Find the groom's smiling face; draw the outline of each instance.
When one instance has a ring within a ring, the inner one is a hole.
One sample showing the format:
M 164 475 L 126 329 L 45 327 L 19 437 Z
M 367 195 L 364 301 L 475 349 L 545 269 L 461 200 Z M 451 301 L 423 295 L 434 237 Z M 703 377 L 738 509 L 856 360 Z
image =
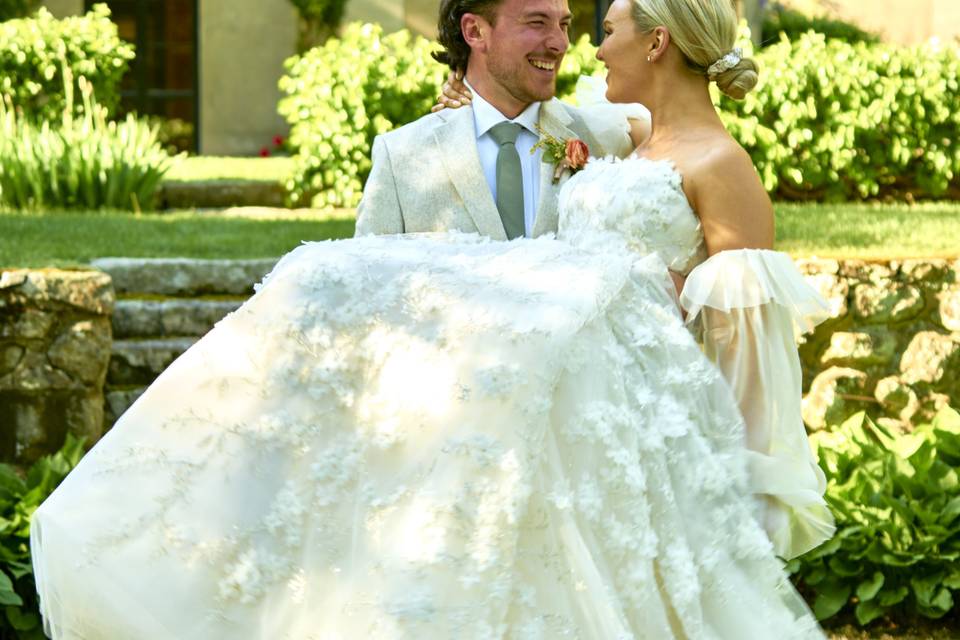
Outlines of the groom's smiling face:
M 483 96 L 489 99 L 502 99 L 525 105 L 552 98 L 556 91 L 556 80 L 560 65 L 569 45 L 568 31 L 572 17 L 566 0 L 503 0 L 496 9 L 491 22 L 477 16 L 478 46 L 473 47 L 470 67 L 474 66 L 474 57 L 481 56 L 481 75 L 486 75 L 492 90 L 502 96 Z

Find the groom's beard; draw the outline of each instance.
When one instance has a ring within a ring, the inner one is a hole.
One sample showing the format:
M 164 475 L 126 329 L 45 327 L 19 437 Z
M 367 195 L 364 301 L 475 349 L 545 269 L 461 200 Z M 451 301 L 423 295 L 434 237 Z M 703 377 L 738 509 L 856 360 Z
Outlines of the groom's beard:
M 487 68 L 490 75 L 497 83 L 515 99 L 525 104 L 550 100 L 556 93 L 556 78 L 563 56 L 558 57 L 548 53 L 530 54 L 533 59 L 554 61 L 555 67 L 552 72 L 545 72 L 533 66 L 525 56 L 518 61 L 515 57 L 499 56 L 494 53 L 487 59 Z

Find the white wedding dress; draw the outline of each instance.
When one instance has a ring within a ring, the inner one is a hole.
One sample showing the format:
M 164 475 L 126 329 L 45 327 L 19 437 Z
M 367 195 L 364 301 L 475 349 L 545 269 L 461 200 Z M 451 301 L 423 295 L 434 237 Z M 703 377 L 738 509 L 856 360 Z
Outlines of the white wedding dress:
M 733 391 L 684 326 L 666 269 L 706 268 L 701 231 L 671 164 L 636 159 L 595 161 L 563 187 L 559 237 L 501 243 L 462 234 L 365 238 L 303 245 L 284 258 L 249 300 L 169 368 L 90 453 L 34 516 L 33 555 L 47 634 L 57 639 L 157 639 L 662 640 L 668 638 L 755 640 L 824 637 L 802 600 L 793 589 L 763 526 L 764 508 L 745 448 L 747 435 Z M 808 547 L 830 533 L 806 443 L 783 456 L 798 459 L 795 483 L 780 477 L 782 524 L 805 535 Z M 805 292 L 769 292 L 761 303 L 799 310 Z M 692 304 L 707 305 L 716 286 L 691 274 L 701 295 Z

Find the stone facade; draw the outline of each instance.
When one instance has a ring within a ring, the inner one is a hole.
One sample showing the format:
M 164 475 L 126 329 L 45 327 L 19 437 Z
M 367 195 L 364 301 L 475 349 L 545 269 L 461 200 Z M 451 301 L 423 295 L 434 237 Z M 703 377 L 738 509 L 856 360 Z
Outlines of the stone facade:
M 960 401 L 960 261 L 934 260 L 869 263 L 860 261 L 800 260 L 797 266 L 830 302 L 833 317 L 803 339 L 800 351 L 806 382 L 803 417 L 809 429 L 820 429 L 832 425 L 857 411 L 866 410 L 872 417 L 892 428 L 909 429 L 909 425 L 930 419 L 937 410 L 952 400 L 955 407 Z
M 25 463 L 59 447 L 68 431 L 93 443 L 173 360 L 225 315 L 238 307 L 272 266 L 274 260 L 220 261 L 107 259 L 95 264 L 103 272 L 11 271 L 0 273 L 0 460 Z M 960 263 L 941 260 L 876 263 L 810 259 L 796 262 L 808 281 L 829 300 L 832 317 L 811 334 L 801 337 L 800 352 L 805 379 L 803 417 L 809 429 L 818 430 L 838 423 L 861 409 L 891 428 L 904 429 L 927 419 L 947 403 L 960 408 Z
M 0 461 L 27 464 L 44 454 L 59 449 L 68 433 L 84 438 L 91 445 L 103 432 L 103 387 L 107 372 L 112 341 L 111 318 L 116 301 L 110 277 L 100 272 L 44 270 L 40 271 L 12 270 L 0 273 Z

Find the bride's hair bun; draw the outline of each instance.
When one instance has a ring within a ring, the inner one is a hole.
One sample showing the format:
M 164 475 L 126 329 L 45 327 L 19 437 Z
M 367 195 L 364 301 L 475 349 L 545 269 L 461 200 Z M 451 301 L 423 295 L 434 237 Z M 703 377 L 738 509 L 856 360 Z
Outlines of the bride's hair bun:
M 732 98 L 741 99 L 756 86 L 759 78 L 757 64 L 751 59 L 742 57 L 741 49 L 735 47 L 738 25 L 737 15 L 731 0 L 631 0 L 634 23 L 639 32 L 647 33 L 659 26 L 666 27 L 670 34 L 671 41 L 681 52 L 689 69 L 716 82 L 721 91 Z
M 732 68 L 717 75 L 714 79 L 721 92 L 734 99 L 741 100 L 757 85 L 759 78 L 759 67 L 752 58 L 743 58 Z

